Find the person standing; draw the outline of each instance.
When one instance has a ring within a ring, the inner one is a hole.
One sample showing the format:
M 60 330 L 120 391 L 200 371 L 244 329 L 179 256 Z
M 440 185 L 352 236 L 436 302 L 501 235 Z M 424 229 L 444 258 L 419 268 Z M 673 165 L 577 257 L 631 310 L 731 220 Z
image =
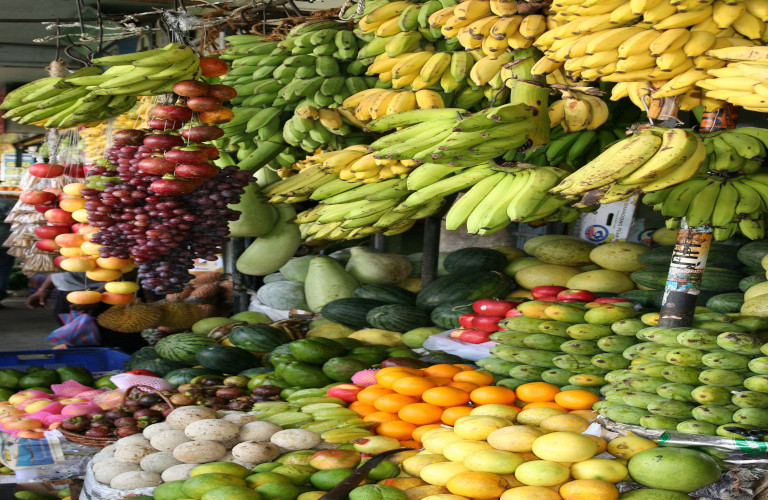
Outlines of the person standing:
M 15 257 L 8 253 L 9 247 L 0 246 L 0 301 L 4 300 L 8 294 L 7 290 L 15 261 Z M 9 223 L 5 223 L 4 220 L 13 208 L 15 204 L 12 200 L 0 196 L 0 245 L 10 236 L 10 231 L 11 227 Z M 0 308 L 5 307 L 0 304 Z

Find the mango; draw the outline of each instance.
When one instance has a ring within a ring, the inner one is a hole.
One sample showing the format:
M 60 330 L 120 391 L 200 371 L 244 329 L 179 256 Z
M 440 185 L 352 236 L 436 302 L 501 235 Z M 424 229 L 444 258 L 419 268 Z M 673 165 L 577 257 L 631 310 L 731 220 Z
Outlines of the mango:
M 515 362 L 517 353 L 523 350 L 522 348 L 515 347 L 504 345 L 497 345 L 490 349 L 490 353 L 495 356 L 505 361 Z
M 589 356 L 597 354 L 601 352 L 596 342 L 588 340 L 571 340 L 560 343 L 559 350 L 567 354 L 573 354 Z
M 508 451 L 491 449 L 477 451 L 468 456 L 464 459 L 463 463 L 470 471 L 484 472 L 488 472 L 496 474 L 510 474 L 514 473 L 518 466 L 524 463 L 524 459 L 519 455 Z
M 692 390 L 691 395 L 695 402 L 704 405 L 727 405 L 731 400 L 731 395 L 729 390 L 723 387 L 709 386 L 703 385 L 705 386 L 699 386 Z
M 591 358 L 591 362 L 594 366 L 610 370 L 614 370 L 626 368 L 629 366 L 630 362 L 620 354 L 616 353 L 602 353 L 596 355 Z
M 676 328 L 649 327 L 638 332 L 636 335 L 639 339 L 669 347 L 678 347 L 679 345 L 677 339 L 678 334 L 683 330 Z
M 569 467 L 553 461 L 541 460 L 534 460 L 520 465 L 515 472 L 515 477 L 523 484 L 529 486 L 554 487 L 568 480 L 570 476 L 570 471 Z
M 581 387 L 592 387 L 601 386 L 605 384 L 605 378 L 599 375 L 589 374 L 578 374 L 570 377 L 568 381 L 570 385 L 575 385 Z
M 745 317 L 737 319 L 732 323 L 740 326 L 744 328 L 749 332 L 758 332 L 762 330 L 768 330 L 768 318 L 751 316 L 752 317 Z
M 738 391 L 733 394 L 731 400 L 732 404 L 741 408 L 755 408 L 768 409 L 768 394 L 765 394 L 753 391 Z
M 559 386 L 567 385 L 569 378 L 576 373 L 567 370 L 559 369 L 558 367 L 553 369 L 546 370 L 541 373 L 541 380 L 548 383 Z
M 695 402 L 695 401 L 691 394 L 695 387 L 691 385 L 676 383 L 666 383 L 656 389 L 656 394 L 665 399 L 688 402 Z
M 523 339 L 532 334 L 524 332 L 507 330 L 491 333 L 490 340 L 503 345 L 507 345 L 517 347 L 524 347 Z
M 636 374 L 653 377 L 661 377 L 664 370 L 671 366 L 666 363 L 652 361 L 645 363 L 633 364 L 628 368 L 631 372 Z
M 636 314 L 635 310 L 624 307 L 608 304 L 588 310 L 583 317 L 587 323 L 593 324 L 610 326 L 613 323 L 619 320 L 633 318 Z
M 514 390 L 518 387 L 528 382 L 528 381 L 510 377 L 511 378 L 505 378 L 501 380 L 495 381 L 495 385 L 507 388 Z
M 733 414 L 733 422 L 754 427 L 763 429 L 768 427 L 768 410 L 759 408 L 741 408 Z
M 571 338 L 577 340 L 596 340 L 610 335 L 613 333 L 609 326 L 603 325 L 590 324 L 586 323 L 582 323 L 580 324 L 575 324 L 569 327 L 566 331 Z
M 733 421 L 733 416 L 734 412 L 722 406 L 707 405 L 703 405 L 694 408 L 692 411 L 692 415 L 694 419 L 716 425 L 722 425 Z
M 641 417 L 639 424 L 646 428 L 653 429 L 676 430 L 677 426 L 682 420 L 656 415 L 650 415 L 648 416 Z
M 488 416 L 466 416 L 458 419 L 454 424 L 453 432 L 462 439 L 473 440 L 482 440 L 487 438 L 489 434 L 498 429 L 503 427 L 512 425 L 512 422 L 504 418 Z M 422 477 L 425 481 L 430 482 L 426 479 Z
M 678 432 L 690 434 L 716 435 L 717 426 L 707 422 L 695 420 L 686 420 L 679 423 L 676 428 Z
M 647 410 L 655 415 L 663 416 L 672 418 L 683 419 L 689 419 L 692 415 L 692 410 L 696 407 L 693 404 L 679 401 L 667 400 L 662 400 L 651 403 L 647 406 Z
M 743 385 L 744 380 L 744 376 L 737 372 L 729 370 L 717 369 L 708 369 L 702 371 L 697 379 L 703 384 L 724 387 Z
M 613 370 L 604 376 L 606 380 L 609 384 L 623 384 L 625 381 L 636 378 L 636 375 L 625 369 L 620 369 L 618 370 Z
M 547 460 L 563 462 L 578 462 L 593 457 L 597 451 L 597 444 L 587 436 L 576 432 L 560 431 L 556 431 L 544 435 L 538 438 L 533 442 L 531 451 L 537 456 L 543 460 Z
M 532 317 L 525 316 L 512 317 L 499 321 L 498 326 L 501 328 L 518 332 L 531 333 L 540 333 L 538 326 L 544 322 L 543 320 Z M 517 307 L 519 311 L 525 315 L 524 310 L 532 305 L 541 304 L 547 306 L 552 303 L 543 302 L 539 303 L 535 301 L 531 301 L 529 302 L 524 302 Z
M 458 440 L 446 445 L 443 449 L 443 455 L 449 460 L 453 462 L 463 462 L 467 457 L 476 452 L 483 450 L 489 450 L 494 449 L 485 441 L 463 440 Z
M 752 356 L 761 354 L 760 349 L 763 343 L 755 335 L 748 333 L 743 333 L 726 332 L 717 336 L 717 341 L 718 346 L 727 351 L 739 354 Z
M 754 358 L 749 361 L 748 366 L 749 370 L 755 374 L 764 375 L 768 374 L 768 357 L 757 357 L 759 358 Z
M 627 460 L 632 458 L 635 455 L 647 449 L 657 448 L 658 446 L 656 442 L 639 436 L 630 435 L 628 436 L 621 436 L 614 439 L 608 443 L 607 450 L 610 454 L 618 458 Z
M 630 361 L 639 357 L 638 350 L 642 345 L 641 343 L 637 343 L 630 346 L 625 349 L 622 353 L 622 357 Z
M 609 335 L 609 336 L 600 338 L 597 342 L 598 347 L 605 352 L 622 354 L 625 349 L 637 343 L 636 339 L 629 337 L 614 335 Z
M 508 373 L 510 377 L 526 381 L 533 382 L 542 380 L 541 375 L 546 369 L 541 367 L 524 365 L 518 365 L 517 367 L 510 369 Z
M 440 428 L 429 431 L 422 436 L 422 443 L 425 450 L 432 454 L 441 454 L 444 447 L 448 444 L 454 441 L 461 440 L 462 438 L 454 433 L 452 429 Z M 409 472 L 409 474 L 414 475 Z
M 666 363 L 666 355 L 676 348 L 674 347 L 669 347 L 657 344 L 653 342 L 642 342 L 644 343 L 637 344 L 636 351 L 639 356 L 648 360 Z
M 747 439 L 748 432 L 753 427 L 741 424 L 730 423 L 728 424 L 722 425 L 716 428 L 716 435 L 723 437 L 729 438 L 742 439 Z
M 688 348 L 677 348 L 679 349 L 674 349 L 666 353 L 665 358 L 668 363 L 679 366 L 698 367 L 703 366 L 702 359 L 704 352 L 699 350 Z
M 646 326 L 639 318 L 629 318 L 616 321 L 611 324 L 612 331 L 617 335 L 632 337 L 634 337 L 637 332 Z
M 677 337 L 677 341 L 681 346 L 691 348 L 708 351 L 719 350 L 720 348 L 717 343 L 717 333 L 711 332 L 707 330 L 693 328 L 679 333 Z
M 559 409 L 543 407 L 534 407 L 536 408 L 531 408 L 521 411 L 517 416 L 517 423 L 528 426 L 538 426 L 542 421 L 551 416 L 566 413 Z M 512 449 L 507 451 L 513 451 Z
M 361 460 L 361 454 L 354 450 L 340 450 L 323 450 L 319 451 L 312 456 L 309 461 L 309 465 L 318 470 L 325 470 L 339 468 L 346 468 L 351 469 L 357 467 Z
M 561 321 L 550 321 L 544 321 L 537 326 L 540 332 L 559 337 L 563 337 L 568 338 L 567 328 L 572 324 Z
M 670 365 L 662 370 L 662 375 L 667 381 L 694 385 L 699 383 L 699 375 L 700 371 L 694 368 L 681 366 L 674 366 Z
M 533 349 L 552 351 L 560 351 L 560 345 L 562 342 L 562 338 L 557 336 L 550 335 L 542 333 L 536 334 L 529 334 L 522 340 L 523 346 Z
M 631 388 L 620 388 L 613 390 L 607 391 L 603 394 L 605 401 L 622 405 L 624 405 L 623 395 L 631 391 Z
M 649 312 L 641 315 L 640 319 L 645 325 L 650 326 L 657 326 L 661 315 L 657 312 Z
M 525 242 L 530 246 L 524 251 L 549 264 L 558 264 L 564 266 L 578 266 L 590 264 L 591 262 L 589 255 L 596 246 L 592 243 L 580 239 L 550 238 L 546 240 L 533 241 Z
M 517 353 L 515 359 L 518 363 L 548 368 L 555 367 L 552 360 L 559 354 L 554 352 L 548 351 L 529 349 L 524 349 Z
M 666 383 L 668 381 L 662 378 L 646 376 L 640 376 L 632 381 L 630 384 L 630 387 L 635 390 L 645 392 L 650 392 L 652 393 L 656 391 L 658 387 Z
M 620 405 L 608 404 L 610 405 L 601 406 L 600 411 L 601 414 L 614 421 L 620 423 L 635 425 L 640 425 L 640 420 L 642 417 L 650 415 L 650 413 L 644 409 L 636 408 L 626 405 Z
M 720 477 L 720 468 L 714 459 L 704 453 L 690 449 L 666 447 L 640 452 L 629 460 L 628 469 L 633 480 L 647 487 L 666 489 L 688 493 L 717 481 Z
M 627 391 L 622 394 L 622 402 L 626 405 L 638 408 L 647 409 L 649 404 L 658 402 L 665 399 L 654 393 L 650 393 L 635 391 Z
M 718 321 L 709 320 L 705 321 L 698 321 L 694 320 L 691 326 L 697 329 L 703 329 L 718 333 L 729 332 L 746 332 L 745 328 L 729 323 Z
M 525 424 L 521 424 L 503 428 L 495 431 L 488 435 L 487 440 L 490 445 L 496 449 L 515 453 L 530 452 L 534 441 L 545 433 L 542 429 Z M 555 413 L 548 412 L 548 416 L 555 414 L 563 414 L 557 409 Z M 548 410 L 556 410 L 551 408 L 545 408 Z M 524 410 L 521 414 L 527 411 L 529 410 Z
M 418 454 L 403 461 L 401 468 L 408 474 L 415 477 L 419 477 L 421 469 L 430 464 L 436 463 L 447 462 L 447 458 L 440 454 Z
M 579 308 L 564 304 L 552 304 L 543 311 L 544 315 L 548 318 L 552 320 L 571 323 L 583 323 L 584 321 L 585 311 Z
M 635 285 L 628 275 L 622 272 L 616 270 L 602 269 L 596 269 L 580 273 L 570 278 L 565 286 L 571 289 L 582 289 L 596 292 L 618 294 L 635 289 Z
M 714 312 L 710 310 L 705 311 L 707 312 L 696 312 L 693 317 L 693 321 L 712 321 L 724 323 L 729 323 L 733 321 L 733 318 L 732 318 L 726 314 Z
M 578 372 L 591 365 L 591 358 L 587 356 L 568 354 L 562 354 L 564 355 L 557 356 L 552 359 L 552 363 L 558 368 L 575 372 Z
M 703 355 L 701 359 L 703 364 L 710 368 L 714 368 L 730 370 L 742 370 L 746 369 L 750 360 L 750 357 L 725 350 L 710 351 Z
M 763 393 L 768 393 L 768 375 L 757 375 L 745 379 L 743 383 L 744 387 L 752 391 Z
M 425 483 L 421 485 L 415 486 L 404 490 L 407 500 L 418 500 L 435 495 L 443 495 L 452 496 L 447 488 L 439 486 L 430 485 Z
M 446 484 L 451 477 L 459 473 L 468 471 L 469 469 L 461 463 L 455 462 L 445 462 L 441 463 L 435 463 L 424 466 L 420 471 L 420 478 L 431 485 L 440 486 L 446 486 Z

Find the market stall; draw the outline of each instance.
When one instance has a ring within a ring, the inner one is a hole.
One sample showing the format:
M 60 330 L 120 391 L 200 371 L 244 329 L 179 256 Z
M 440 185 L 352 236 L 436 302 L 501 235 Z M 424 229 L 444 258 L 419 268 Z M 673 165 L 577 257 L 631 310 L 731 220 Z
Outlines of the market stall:
M 84 286 L 65 295 L 78 310 L 52 338 L 74 347 L 97 344 L 101 330 L 142 337 L 149 345 L 127 355 L 110 349 L 49 351 L 0 355 L 0 429 L 4 435 L 2 461 L 19 483 L 62 480 L 45 493 L 16 492 L 18 500 L 59 497 L 107 500 L 136 496 L 161 500 L 372 500 L 672 500 L 688 498 L 757 498 L 763 488 L 768 437 L 768 242 L 764 239 L 768 190 L 764 88 L 768 3 L 761 1 L 542 2 L 483 0 L 375 1 L 311 11 L 225 2 L 158 12 L 164 26 L 125 29 L 125 38 L 149 34 L 154 42 L 138 51 L 98 44 L 75 70 L 51 64 L 50 75 L 11 90 L 0 105 L 6 119 L 47 129 L 45 143 L 24 175 L 18 202 L 6 220 L 13 230 L 6 243 L 25 271 L 82 273 Z

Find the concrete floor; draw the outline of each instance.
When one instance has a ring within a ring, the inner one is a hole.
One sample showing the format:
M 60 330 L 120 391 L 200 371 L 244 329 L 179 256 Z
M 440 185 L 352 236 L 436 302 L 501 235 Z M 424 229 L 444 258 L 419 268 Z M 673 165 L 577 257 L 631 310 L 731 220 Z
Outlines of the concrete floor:
M 52 318 L 52 301 L 49 301 L 48 307 L 44 309 L 29 309 L 25 303 L 26 297 L 10 297 L 2 301 L 3 307 L 0 311 L 0 352 L 40 349 L 49 349 L 55 344 L 45 341 L 46 337 L 58 326 Z

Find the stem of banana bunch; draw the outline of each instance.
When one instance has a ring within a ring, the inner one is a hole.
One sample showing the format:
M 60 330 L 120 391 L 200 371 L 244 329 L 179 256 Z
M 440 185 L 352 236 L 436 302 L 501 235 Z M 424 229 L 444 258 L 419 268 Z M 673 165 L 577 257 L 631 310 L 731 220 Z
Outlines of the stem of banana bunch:
M 550 124 L 548 111 L 549 89 L 543 77 L 533 77 L 530 70 L 538 60 L 543 57 L 543 53 L 534 47 L 521 50 L 516 50 L 514 54 L 514 60 L 510 65 L 514 78 L 505 82 L 510 89 L 510 104 L 524 104 L 535 108 L 533 121 L 537 127 L 529 134 L 534 146 L 544 145 L 550 141 Z
M 663 327 L 686 327 L 692 324 L 696 305 L 700 292 L 701 282 L 706 263 L 714 229 L 710 226 L 689 227 L 684 217 L 681 222 L 666 282 L 658 326 Z M 711 112 L 706 112 L 702 115 L 700 130 L 708 132 L 735 128 L 737 115 L 734 108 L 725 108 Z

